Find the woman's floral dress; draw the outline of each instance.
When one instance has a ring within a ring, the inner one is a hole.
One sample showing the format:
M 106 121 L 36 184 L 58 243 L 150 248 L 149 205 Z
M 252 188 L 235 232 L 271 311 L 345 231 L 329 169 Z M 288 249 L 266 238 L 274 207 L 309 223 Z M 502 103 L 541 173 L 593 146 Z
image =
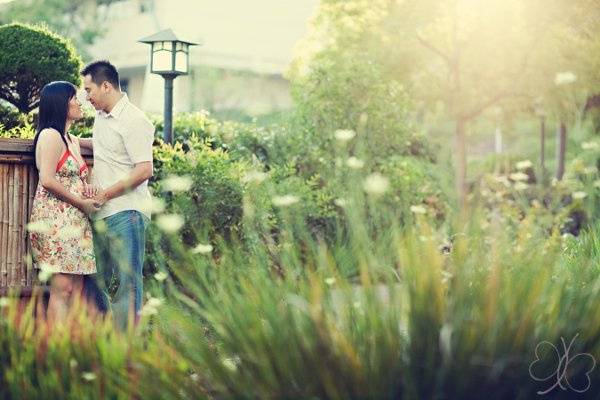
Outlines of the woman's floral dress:
M 76 207 L 59 199 L 38 183 L 36 193 L 34 198 L 30 220 L 30 237 L 33 259 L 35 266 L 53 273 L 84 274 L 92 274 L 96 272 L 96 264 L 94 255 L 91 224 L 89 218 L 80 210 Z M 81 166 L 68 148 L 57 165 L 55 178 L 61 183 L 72 193 L 82 196 L 84 187 L 84 181 L 89 173 L 88 168 L 84 161 Z

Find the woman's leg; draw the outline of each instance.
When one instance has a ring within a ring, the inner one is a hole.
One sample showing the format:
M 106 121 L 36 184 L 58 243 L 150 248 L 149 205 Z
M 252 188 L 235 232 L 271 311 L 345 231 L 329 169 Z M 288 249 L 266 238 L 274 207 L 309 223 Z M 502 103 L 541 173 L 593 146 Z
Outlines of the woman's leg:
M 53 275 L 51 279 L 50 295 L 47 313 L 48 322 L 52 325 L 58 322 L 64 322 L 73 304 L 80 300 L 83 287 L 83 276 L 79 275 L 58 273 Z

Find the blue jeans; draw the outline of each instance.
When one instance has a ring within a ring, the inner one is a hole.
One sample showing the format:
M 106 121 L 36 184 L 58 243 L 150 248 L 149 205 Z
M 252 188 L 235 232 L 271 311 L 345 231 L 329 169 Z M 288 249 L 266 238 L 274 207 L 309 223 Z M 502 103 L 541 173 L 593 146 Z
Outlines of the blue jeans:
M 94 246 L 98 271 L 95 282 L 91 282 L 85 287 L 92 293 L 96 293 L 91 295 L 96 301 L 99 310 L 105 312 L 112 309 L 115 325 L 123 331 L 130 320 L 137 321 L 142 306 L 143 280 L 142 270 L 144 261 L 145 243 L 145 231 L 149 221 L 147 217 L 135 210 L 126 210 L 103 219 L 105 229 L 99 229 L 97 220 L 94 235 Z

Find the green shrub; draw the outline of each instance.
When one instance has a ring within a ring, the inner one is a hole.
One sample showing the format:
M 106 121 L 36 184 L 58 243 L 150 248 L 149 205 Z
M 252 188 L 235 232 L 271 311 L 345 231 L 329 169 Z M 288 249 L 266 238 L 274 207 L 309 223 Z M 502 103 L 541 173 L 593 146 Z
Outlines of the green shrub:
M 81 83 L 79 73 L 82 63 L 73 46 L 69 41 L 51 32 L 47 28 L 30 26 L 16 23 L 0 26 L 0 89 L 0 98 L 12 104 L 22 113 L 27 113 L 38 106 L 41 88 L 51 81 L 62 80 L 70 82 L 77 86 Z
M 35 135 L 35 128 L 29 120 L 29 118 L 25 117 L 21 114 L 20 120 L 18 124 L 7 130 L 1 122 L 0 125 L 0 138 L 10 138 L 29 139 L 33 139 Z
M 185 244 L 192 245 L 198 240 L 218 236 L 228 237 L 234 232 L 238 232 L 242 214 L 242 202 L 243 186 L 241 180 L 243 164 L 230 160 L 227 154 L 221 150 L 213 150 L 204 142 L 197 138 L 193 137 L 188 141 L 190 148 L 185 153 L 181 142 L 171 146 L 163 143 L 159 140 L 154 152 L 155 168 L 156 172 L 151 183 L 151 187 L 156 196 L 166 196 L 169 200 L 167 204 L 167 212 L 179 214 L 185 216 L 186 222 L 182 232 Z M 190 187 L 181 192 L 168 193 L 165 181 L 173 177 L 189 179 Z M 202 235 L 201 239 L 195 236 Z
M 23 118 L 21 113 L 15 108 L 6 104 L 0 103 L 0 124 L 7 130 L 11 129 L 20 125 L 23 124 Z

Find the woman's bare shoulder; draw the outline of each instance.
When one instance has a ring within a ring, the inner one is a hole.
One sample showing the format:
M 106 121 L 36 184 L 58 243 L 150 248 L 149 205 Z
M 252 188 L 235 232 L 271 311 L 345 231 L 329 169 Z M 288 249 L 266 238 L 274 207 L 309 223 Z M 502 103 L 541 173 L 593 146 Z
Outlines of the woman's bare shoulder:
M 65 148 L 60 132 L 53 128 L 45 128 L 40 131 L 39 135 L 38 144 L 39 142 L 38 148 L 52 148 L 57 150 Z

